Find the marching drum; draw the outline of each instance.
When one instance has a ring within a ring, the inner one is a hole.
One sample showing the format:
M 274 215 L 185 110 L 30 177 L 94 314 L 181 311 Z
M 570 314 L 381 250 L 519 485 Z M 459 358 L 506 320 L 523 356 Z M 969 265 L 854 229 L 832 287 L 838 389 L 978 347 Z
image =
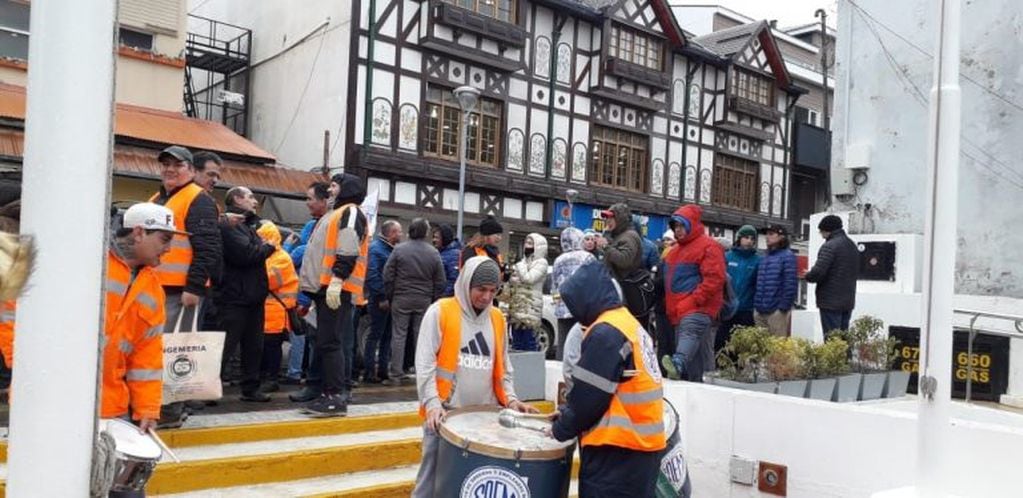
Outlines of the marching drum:
M 539 430 L 550 424 L 546 421 L 524 419 L 518 422 L 519 427 L 513 428 L 502 426 L 499 422 L 497 407 L 470 407 L 451 411 L 440 426 L 438 431 L 441 438 L 438 450 L 434 496 L 448 498 L 490 498 L 505 497 L 528 498 L 563 498 L 568 495 L 574 449 L 574 442 L 560 442 L 546 436 Z
M 101 421 L 101 429 L 109 434 L 115 442 L 116 469 L 112 491 L 142 491 L 151 476 L 162 453 L 160 447 L 147 435 L 140 433 L 138 427 L 126 421 L 119 419 L 106 419 Z
M 661 462 L 656 488 L 656 498 L 689 498 L 691 493 L 691 487 L 679 432 L 679 416 L 669 401 L 666 398 L 663 402 L 664 406 L 664 423 L 667 442 Z

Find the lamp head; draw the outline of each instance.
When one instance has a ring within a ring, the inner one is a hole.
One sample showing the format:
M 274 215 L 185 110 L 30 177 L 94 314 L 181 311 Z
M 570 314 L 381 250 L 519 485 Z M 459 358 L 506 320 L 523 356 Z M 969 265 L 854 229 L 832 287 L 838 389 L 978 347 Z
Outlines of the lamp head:
M 459 102 L 459 104 L 463 112 L 468 112 L 474 109 L 477 103 L 480 92 L 478 89 L 470 86 L 462 86 L 457 88 L 453 91 L 454 95 Z

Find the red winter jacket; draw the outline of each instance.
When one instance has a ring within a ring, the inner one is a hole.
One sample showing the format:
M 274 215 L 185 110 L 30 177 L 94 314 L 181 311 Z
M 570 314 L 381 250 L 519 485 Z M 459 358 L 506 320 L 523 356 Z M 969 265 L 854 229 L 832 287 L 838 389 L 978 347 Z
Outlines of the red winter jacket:
M 682 223 L 688 225 L 688 234 L 677 243 L 665 257 L 662 266 L 665 290 L 667 315 L 672 325 L 676 326 L 685 316 L 695 313 L 703 313 L 714 319 L 717 315 L 723 303 L 723 291 L 726 279 L 726 268 L 723 250 L 719 244 L 705 233 L 701 218 L 702 211 L 697 205 L 686 205 L 679 208 L 672 216 L 671 224 Z

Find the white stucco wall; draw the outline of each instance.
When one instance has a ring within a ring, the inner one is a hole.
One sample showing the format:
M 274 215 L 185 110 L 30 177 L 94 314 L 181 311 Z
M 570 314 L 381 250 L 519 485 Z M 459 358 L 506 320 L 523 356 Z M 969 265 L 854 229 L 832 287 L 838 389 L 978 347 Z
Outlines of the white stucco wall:
M 836 177 L 848 174 L 846 150 L 850 144 L 865 145 L 870 149 L 869 181 L 835 206 L 838 210 L 856 209 L 865 214 L 864 231 L 871 233 L 922 233 L 925 213 L 928 107 L 935 39 L 934 2 L 927 0 L 858 0 L 855 7 L 847 0 L 839 1 L 839 37 L 836 56 L 837 78 L 832 170 Z M 1015 250 L 1023 241 L 1023 211 L 1017 204 L 1023 189 L 1023 169 L 1018 162 L 1023 153 L 1023 52 L 1018 42 L 1023 16 L 1023 2 L 962 2 L 962 131 L 956 293 L 1023 298 L 1023 252 Z
M 250 98 L 250 139 L 277 156 L 280 164 L 305 170 L 323 165 L 323 130 L 330 130 L 332 146 L 330 157 L 330 167 L 340 167 L 344 156 L 345 143 L 351 15 L 351 2 L 331 0 L 306 0 L 300 3 L 271 0 L 191 0 L 194 14 L 252 29 L 253 35 L 252 60 L 254 64 Z M 329 24 L 316 35 L 289 49 L 329 18 Z

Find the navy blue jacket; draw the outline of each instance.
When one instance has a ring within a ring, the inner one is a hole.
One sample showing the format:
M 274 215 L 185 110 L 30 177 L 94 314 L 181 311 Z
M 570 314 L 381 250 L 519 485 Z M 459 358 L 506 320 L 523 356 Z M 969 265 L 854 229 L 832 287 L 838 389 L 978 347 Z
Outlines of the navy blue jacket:
M 454 239 L 444 247 L 440 252 L 440 254 L 445 272 L 447 283 L 442 297 L 450 297 L 454 296 L 454 286 L 459 273 L 459 260 L 461 256 L 462 247 L 460 241 Z
M 384 295 L 384 287 L 383 270 L 385 265 L 393 250 L 393 246 L 379 235 L 371 242 L 368 252 L 367 272 L 364 287 L 367 299 L 377 301 L 387 299 Z
M 756 285 L 754 304 L 756 311 L 762 314 L 767 314 L 777 311 L 788 311 L 793 307 L 797 292 L 797 283 L 796 256 L 788 247 L 769 250 L 760 262 Z
M 759 267 L 761 263 L 761 256 L 753 249 L 743 249 L 739 247 L 734 247 L 725 253 L 727 269 L 731 284 L 738 300 L 737 311 L 752 311 L 754 307 L 754 300 Z

